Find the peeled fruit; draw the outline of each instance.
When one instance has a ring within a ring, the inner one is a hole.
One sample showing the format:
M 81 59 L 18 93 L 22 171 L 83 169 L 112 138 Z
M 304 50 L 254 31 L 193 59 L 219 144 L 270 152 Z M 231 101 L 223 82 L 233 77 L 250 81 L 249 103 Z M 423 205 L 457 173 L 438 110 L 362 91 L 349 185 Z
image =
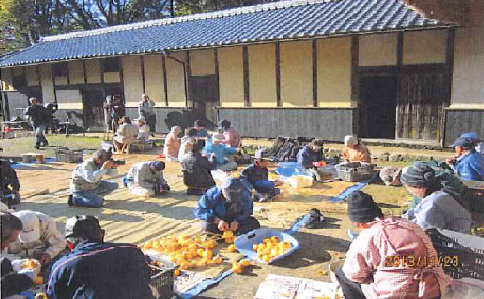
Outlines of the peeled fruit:
M 229 246 L 228 249 L 229 252 L 236 252 L 237 250 L 235 246 L 235 244 L 234 246 L 233 244 Z
M 279 250 L 275 248 L 274 248 L 272 249 L 271 250 L 270 255 L 275 257 L 276 256 L 280 255 L 279 254 Z
M 151 241 L 147 241 L 146 243 L 145 241 L 143 248 L 148 249 L 152 248 L 153 246 L 153 242 Z
M 273 243 L 278 243 L 279 241 L 279 239 L 275 236 L 271 237 L 272 244 Z
M 28 261 L 24 262 L 21 266 L 22 269 L 35 269 L 37 268 L 37 264 L 34 260 L 30 259 Z
M 263 255 L 265 256 L 262 256 L 262 260 L 265 262 L 270 262 L 271 258 L 267 255 Z
M 197 256 L 203 257 L 204 253 L 204 250 L 202 249 L 198 249 L 197 254 L 199 255 Z
M 208 250 L 204 252 L 203 256 L 207 258 L 207 259 L 211 259 L 213 255 L 211 250 Z
M 223 260 L 222 261 L 222 257 L 218 257 L 214 260 L 216 264 L 221 264 Z
M 229 230 L 225 231 L 224 230 L 222 237 L 222 238 L 226 239 L 224 238 L 230 238 L 234 236 L 233 233 L 233 231 Z
M 179 276 L 181 273 L 181 271 L 177 269 L 174 271 L 174 276 Z
M 270 243 L 271 243 L 271 239 L 269 238 L 265 238 L 267 239 L 263 239 L 263 243 L 267 243 L 265 244 Z
M 257 258 L 261 259 L 266 262 L 270 261 L 274 258 L 281 255 L 287 251 L 292 247 L 291 243 L 286 241 L 282 242 L 279 242 L 279 238 L 276 236 L 271 236 L 273 237 L 263 239 L 260 244 L 254 244 L 253 249 L 257 254 Z
M 258 250 L 258 244 L 254 244 L 253 246 L 253 250 L 256 251 Z
M 239 267 L 234 269 L 233 268 L 233 272 L 235 272 L 237 274 L 241 274 L 243 271 L 243 269 Z
M 40 285 L 43 284 L 43 278 L 40 276 L 36 276 L 33 280 L 33 281 L 36 285 Z

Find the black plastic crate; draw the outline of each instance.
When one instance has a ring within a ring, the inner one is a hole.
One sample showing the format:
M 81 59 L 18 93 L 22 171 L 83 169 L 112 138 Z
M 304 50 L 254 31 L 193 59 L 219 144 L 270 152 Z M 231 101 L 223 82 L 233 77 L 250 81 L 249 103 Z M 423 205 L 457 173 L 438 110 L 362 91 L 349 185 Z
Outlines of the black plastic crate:
M 171 298 L 173 294 L 174 286 L 174 274 L 175 268 L 172 267 L 163 269 L 152 265 L 149 266 L 152 270 L 153 274 L 151 277 L 150 283 L 153 293 L 153 297 L 163 299 L 166 298 Z

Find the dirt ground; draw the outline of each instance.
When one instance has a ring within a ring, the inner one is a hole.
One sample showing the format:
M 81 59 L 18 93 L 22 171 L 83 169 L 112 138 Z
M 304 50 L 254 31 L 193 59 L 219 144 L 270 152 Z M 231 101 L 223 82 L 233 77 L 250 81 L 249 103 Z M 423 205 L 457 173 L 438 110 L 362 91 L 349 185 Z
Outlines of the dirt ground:
M 174 234 L 196 234 L 199 230 L 198 222 L 193 217 L 192 211 L 199 197 L 185 195 L 186 188 L 182 182 L 181 170 L 178 163 L 168 163 L 164 175 L 172 189 L 169 194 L 160 198 L 141 198 L 133 196 L 122 185 L 121 177 L 134 162 L 158 159 L 161 148 L 155 148 L 147 153 L 118 156 L 117 159 L 124 159 L 127 163 L 119 169 L 119 175 L 111 178 L 119 183 L 121 187 L 112 194 L 106 196 L 106 205 L 101 209 L 71 208 L 66 205 L 70 175 L 75 164 L 54 163 L 25 165 L 17 170 L 22 185 L 21 192 L 24 199 L 17 209 L 30 209 L 48 214 L 57 221 L 59 229 L 63 232 L 66 219 L 77 214 L 89 214 L 98 217 L 107 234 L 107 241 L 124 242 L 139 244 L 157 236 L 162 237 Z M 275 274 L 329 281 L 328 268 L 329 262 L 343 258 L 350 243 L 345 231 L 352 226 L 346 215 L 346 206 L 342 203 L 331 203 L 326 200 L 330 197 L 337 195 L 351 184 L 343 182 L 319 184 L 313 188 L 304 190 L 285 189 L 279 201 L 267 203 L 255 203 L 255 214 L 263 226 L 286 229 L 300 216 L 304 215 L 312 208 L 320 209 L 328 221 L 319 229 L 302 229 L 294 235 L 301 247 L 292 255 L 271 265 L 254 265 L 245 269 L 242 275 L 234 274 L 226 278 L 216 286 L 204 292 L 197 298 L 253 298 L 258 287 L 268 274 Z M 0 147 L 4 148 L 3 155 L 8 156 L 31 152 L 42 152 L 51 157 L 55 146 L 85 147 L 93 149 L 98 147 L 101 139 L 80 137 L 48 136 L 51 147 L 47 150 L 35 151 L 33 147 L 34 139 L 30 137 L 7 140 L 0 140 Z M 364 192 L 371 194 L 383 209 L 386 215 L 400 215 L 406 205 L 406 194 L 403 188 L 387 187 L 377 182 L 363 188 Z M 35 193 L 49 189 L 46 195 L 35 195 Z M 407 164 L 398 162 L 399 167 Z

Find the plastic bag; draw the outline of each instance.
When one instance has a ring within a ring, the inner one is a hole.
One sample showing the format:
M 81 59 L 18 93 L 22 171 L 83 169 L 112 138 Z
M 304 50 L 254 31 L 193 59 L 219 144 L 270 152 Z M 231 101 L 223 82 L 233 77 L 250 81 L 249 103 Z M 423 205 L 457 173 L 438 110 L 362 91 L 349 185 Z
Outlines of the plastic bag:
M 446 293 L 441 299 L 469 299 L 484 298 L 484 283 L 478 280 L 470 278 L 464 278 L 462 279 L 454 279 L 451 284 Z
M 301 175 L 297 175 L 289 178 L 287 181 L 291 186 L 293 188 L 307 188 L 312 187 L 314 183 L 314 179 L 311 177 Z

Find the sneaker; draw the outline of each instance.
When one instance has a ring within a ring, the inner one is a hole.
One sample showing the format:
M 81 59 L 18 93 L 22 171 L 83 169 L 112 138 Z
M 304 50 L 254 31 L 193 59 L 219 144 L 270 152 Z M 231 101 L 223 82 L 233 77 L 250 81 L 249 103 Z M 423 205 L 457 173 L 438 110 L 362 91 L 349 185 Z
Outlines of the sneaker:
M 73 202 L 73 195 L 71 194 L 69 195 L 68 196 L 68 200 L 67 202 L 69 206 L 73 206 L 74 205 Z
M 317 209 L 314 208 L 310 210 L 309 215 L 309 219 L 307 223 L 305 225 L 306 228 L 310 229 L 314 229 L 319 227 L 322 222 L 324 222 L 324 217 L 321 212 Z

